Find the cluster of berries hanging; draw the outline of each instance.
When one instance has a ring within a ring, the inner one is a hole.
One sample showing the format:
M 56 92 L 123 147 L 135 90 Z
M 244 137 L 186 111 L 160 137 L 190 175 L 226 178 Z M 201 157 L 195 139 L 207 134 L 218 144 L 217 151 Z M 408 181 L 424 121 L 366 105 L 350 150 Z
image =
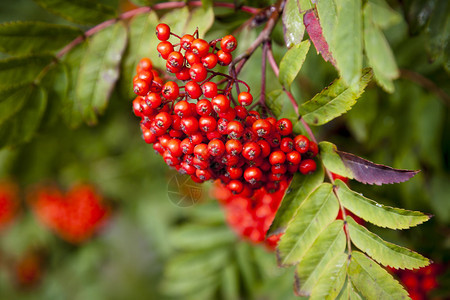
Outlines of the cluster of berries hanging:
M 163 156 L 166 163 L 181 173 L 190 175 L 195 182 L 201 182 L 212 179 L 220 179 L 232 193 L 251 198 L 255 190 L 266 187 L 268 191 L 276 191 L 281 181 L 290 179 L 295 172 L 306 174 L 316 171 L 316 164 L 313 158 L 318 154 L 318 146 L 303 135 L 293 136 L 293 126 L 290 120 L 270 117 L 265 118 L 256 111 L 246 109 L 254 100 L 246 83 L 232 76 L 211 70 L 218 64 L 223 66 L 231 64 L 233 52 L 238 44 L 234 36 L 229 35 L 209 42 L 199 38 L 197 32 L 180 37 L 170 31 L 169 25 L 159 24 L 156 28 L 156 34 L 160 42 L 157 49 L 162 58 L 166 60 L 167 71 L 185 84 L 181 85 L 174 81 L 164 81 L 153 67 L 150 59 L 144 57 L 137 66 L 137 74 L 133 80 L 133 90 L 139 96 L 132 102 L 135 115 L 141 118 L 141 128 L 144 140 L 153 146 L 156 152 Z M 168 41 L 172 35 L 180 42 L 173 44 Z M 236 89 L 237 103 L 232 93 L 232 88 Z M 239 84 L 246 87 L 246 91 L 240 91 Z
M 222 206 L 225 212 L 226 220 L 230 227 L 243 239 L 251 242 L 257 244 L 263 243 L 269 250 L 274 250 L 282 234 L 282 233 L 270 236 L 266 240 L 266 234 L 275 217 L 277 211 L 283 197 L 285 191 L 289 185 L 288 181 L 284 180 L 279 183 L 279 189 L 275 192 L 271 193 L 264 187 L 257 189 L 252 197 L 245 197 L 232 194 L 223 183 L 216 182 L 213 189 L 213 195 L 219 202 Z

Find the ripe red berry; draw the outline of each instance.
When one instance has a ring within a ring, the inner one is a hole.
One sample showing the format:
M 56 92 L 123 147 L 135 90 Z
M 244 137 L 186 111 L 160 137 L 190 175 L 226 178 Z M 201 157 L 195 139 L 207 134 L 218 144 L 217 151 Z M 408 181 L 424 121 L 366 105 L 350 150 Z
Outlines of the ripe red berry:
M 220 118 L 226 119 L 226 120 L 230 121 L 234 120 L 236 116 L 236 113 L 234 109 L 235 108 L 229 107 L 227 111 L 223 112 L 218 114 Z
M 276 122 L 276 128 L 281 135 L 286 136 L 291 134 L 293 129 L 293 127 L 292 123 L 289 119 L 283 118 Z
M 211 174 L 208 170 L 202 169 L 204 170 L 197 169 L 196 172 L 196 176 L 200 179 L 204 181 L 206 181 L 210 179 L 211 179 L 212 175 Z
M 202 143 L 197 145 L 194 148 L 194 154 L 197 159 L 204 161 L 208 159 L 210 155 L 209 153 L 208 146 L 207 144 Z
M 157 50 L 160 54 L 162 58 L 166 60 L 168 58 L 169 54 L 173 52 L 174 50 L 172 43 L 171 43 L 167 41 L 163 41 L 159 43 L 157 47 Z
M 230 106 L 230 101 L 225 95 L 221 94 L 220 94 L 215 97 L 212 100 L 213 109 L 218 113 L 224 112 L 228 110 Z
M 184 56 L 179 52 L 178 51 L 174 51 L 170 53 L 167 58 L 167 63 L 171 66 L 175 68 L 181 68 L 183 65 L 184 60 Z
M 204 96 L 208 98 L 212 98 L 216 96 L 217 94 L 217 84 L 213 82 L 207 81 L 209 82 L 205 82 L 202 86 L 202 89 Z
M 247 118 L 248 113 L 247 109 L 245 107 L 241 106 L 235 106 L 234 109 L 235 109 L 237 118 L 242 119 L 240 120 L 245 120 L 246 116 Z
M 240 181 L 236 180 L 232 180 L 228 183 L 227 188 L 234 194 L 238 194 L 242 192 L 244 188 L 244 184 Z
M 192 51 L 200 57 L 202 57 L 208 53 L 209 49 L 209 43 L 206 41 L 202 39 L 194 39 L 196 40 L 192 41 L 191 47 Z
M 252 130 L 256 133 L 258 137 L 266 137 L 269 133 L 270 135 L 272 125 L 266 120 L 264 119 L 259 119 L 252 124 Z
M 230 179 L 238 179 L 242 177 L 243 172 L 242 168 L 233 166 L 228 166 L 227 168 L 226 166 L 226 171 Z
M 255 142 L 247 142 L 247 143 L 243 145 L 242 155 L 245 159 L 250 160 L 254 160 L 261 155 L 261 147 Z
M 189 70 L 190 69 L 186 67 L 182 67 L 179 71 L 175 73 L 177 79 L 184 81 L 190 80 Z
M 185 86 L 185 90 L 192 99 L 198 99 L 202 94 L 202 90 L 198 83 L 194 81 L 188 81 Z
M 263 175 L 262 171 L 259 168 L 255 167 L 248 167 L 244 172 L 244 179 L 251 184 L 255 184 L 258 181 L 262 179 Z
M 175 100 L 179 95 L 179 89 L 178 84 L 172 81 L 169 81 L 165 83 L 162 89 L 162 93 L 165 98 L 169 100 Z
M 217 55 L 218 59 L 218 63 L 223 66 L 226 66 L 230 64 L 232 60 L 232 55 L 229 53 L 222 51 L 224 50 L 219 50 L 216 55 Z
M 286 158 L 288 162 L 294 165 L 298 165 L 301 161 L 301 154 L 299 152 L 295 151 L 292 151 L 286 154 Z
M 225 145 L 227 153 L 229 153 L 233 155 L 237 155 L 240 154 L 243 148 L 243 147 L 240 141 L 235 139 L 231 139 L 227 141 Z
M 168 40 L 170 36 L 170 28 L 167 24 L 161 23 L 162 24 L 158 24 L 156 28 L 156 35 L 159 40 L 164 41 Z
M 186 51 L 185 56 L 186 61 L 191 65 L 193 65 L 195 63 L 201 63 L 201 58 L 191 50 L 187 50 L 189 51 Z
M 221 49 L 225 52 L 231 52 L 235 50 L 237 46 L 237 41 L 235 37 L 231 35 L 226 35 L 228 36 L 223 37 L 221 41 Z
M 214 139 L 208 143 L 208 151 L 210 155 L 216 157 L 220 157 L 224 154 L 225 150 L 225 146 L 223 142 L 219 139 Z
M 244 126 L 238 121 L 232 121 L 228 123 L 227 128 L 227 133 L 231 139 L 238 139 L 243 135 L 244 131 Z
M 261 155 L 262 157 L 266 157 L 270 155 L 271 151 L 271 147 L 269 143 L 267 141 L 263 140 L 256 141 L 258 142 L 256 143 L 260 146 L 261 150 Z
M 208 116 L 213 110 L 212 105 L 210 101 L 206 99 L 202 99 L 198 101 L 196 105 L 196 113 L 202 116 Z
M 183 152 L 180 146 L 181 141 L 177 139 L 172 139 L 168 142 L 167 146 L 167 150 L 169 150 L 172 156 L 176 157 L 180 157 L 183 153 Z
M 281 164 L 283 164 L 286 160 L 286 156 L 284 152 L 279 150 L 277 151 L 275 151 L 270 154 L 269 160 L 272 165 Z
M 136 75 L 137 78 L 145 81 L 150 84 L 152 84 L 151 83 L 153 79 L 153 73 L 150 71 L 143 70 Z
M 137 79 L 134 83 L 133 85 L 133 89 L 134 93 L 140 96 L 144 96 L 149 92 L 150 88 L 149 83 L 141 79 Z
M 192 80 L 196 82 L 200 82 L 206 79 L 207 75 L 207 71 L 205 67 L 200 63 L 193 63 L 189 71 L 190 76 Z
M 185 134 L 189 135 L 199 130 L 198 122 L 198 120 L 194 117 L 190 116 L 181 119 L 181 128 L 182 130 Z
M 211 116 L 201 116 L 199 120 L 199 124 L 200 130 L 206 133 L 215 131 L 217 123 L 215 118 Z
M 302 135 L 299 135 L 294 138 L 295 149 L 301 154 L 306 153 L 309 149 L 309 140 L 306 136 Z
M 184 154 L 192 154 L 194 149 L 194 145 L 192 143 L 189 139 L 190 138 L 185 138 L 182 142 L 181 140 L 180 147 L 181 149 Z
M 286 153 L 288 153 L 294 150 L 295 148 L 293 139 L 288 137 L 286 137 L 282 139 L 280 143 L 280 150 L 281 150 Z
M 166 112 L 161 112 L 156 115 L 154 120 L 157 127 L 158 127 L 165 130 L 166 129 L 172 124 L 172 118 L 170 114 Z
M 253 98 L 251 94 L 247 92 L 240 92 L 238 96 L 238 102 L 243 106 L 247 106 L 252 104 L 253 100 Z
M 136 72 L 139 73 L 145 70 L 146 71 L 151 71 L 153 66 L 152 63 L 152 61 L 148 58 L 142 58 L 139 62 L 136 68 Z
M 313 173 L 316 169 L 316 163 L 314 160 L 310 159 L 306 159 L 306 160 L 301 161 L 299 166 L 299 170 L 301 173 L 306 175 L 307 174 Z
M 180 101 L 175 104 L 173 109 L 174 113 L 180 117 L 186 117 L 191 115 L 191 110 L 190 106 L 188 102 L 184 100 Z
M 309 157 L 313 158 L 313 157 L 317 156 L 317 155 L 319 151 L 319 149 L 317 143 L 316 143 L 312 141 L 310 141 L 309 144 L 309 148 L 307 153 Z
M 188 50 L 192 47 L 191 46 L 192 42 L 196 39 L 191 35 L 189 34 L 185 34 L 180 40 L 180 44 L 183 49 Z

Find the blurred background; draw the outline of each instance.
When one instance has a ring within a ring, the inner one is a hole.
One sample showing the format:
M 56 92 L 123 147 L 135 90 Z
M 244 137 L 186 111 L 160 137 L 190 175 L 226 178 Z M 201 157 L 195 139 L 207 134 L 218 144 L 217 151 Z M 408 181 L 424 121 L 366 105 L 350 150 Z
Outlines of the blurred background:
M 274 253 L 262 244 L 255 245 L 237 235 L 227 226 L 223 210 L 211 194 L 211 184 L 203 184 L 193 197 L 192 190 L 168 185 L 175 175 L 142 139 L 137 118 L 132 114 L 130 98 L 117 89 L 113 92 L 107 109 L 96 126 L 84 125 L 72 130 L 49 110 L 36 137 L 30 142 L 19 147 L 0 149 L 0 211 L 5 213 L 0 219 L 0 299 L 281 299 L 294 299 L 292 288 L 294 270 L 277 268 Z M 399 168 L 421 170 L 419 174 L 406 183 L 381 186 L 367 186 L 350 181 L 351 188 L 370 198 L 387 205 L 422 211 L 435 216 L 429 221 L 406 232 L 371 228 L 385 239 L 412 249 L 432 259 L 433 267 L 423 271 L 396 274 L 417 299 L 448 299 L 450 286 L 450 128 L 449 46 L 438 50 L 436 39 L 448 40 L 449 26 L 449 4 L 444 1 L 388 1 L 398 16 L 384 32 L 393 50 L 400 70 L 400 78 L 395 81 L 395 92 L 389 95 L 372 82 L 352 111 L 320 128 L 312 128 L 320 140 L 327 140 L 336 144 L 340 150 L 353 153 L 375 162 Z M 311 49 L 293 87 L 294 96 L 301 102 L 308 100 L 337 77 L 337 72 Z M 0 23 L 12 21 L 43 21 L 61 24 L 71 23 L 47 12 L 30 0 L 0 1 Z M 217 8 L 215 22 L 205 38 L 213 39 L 234 31 L 247 19 L 248 15 Z M 260 66 L 261 54 L 259 49 L 251 58 L 242 73 L 242 79 L 249 83 L 254 91 L 260 90 Z M 239 53 L 256 37 L 262 26 L 238 31 Z M 273 33 L 275 59 L 279 61 L 285 52 L 281 25 Z M 123 11 L 135 8 L 131 2 L 104 0 L 99 2 L 117 6 Z M 80 217 L 80 224 L 63 224 L 61 214 Z M 178 203 L 168 195 L 174 191 L 187 196 L 188 202 Z M 280 87 L 269 69 L 268 90 Z M 246 5 L 265 6 L 271 1 L 245 1 Z M 65 199 L 71 202 L 65 206 L 58 203 Z

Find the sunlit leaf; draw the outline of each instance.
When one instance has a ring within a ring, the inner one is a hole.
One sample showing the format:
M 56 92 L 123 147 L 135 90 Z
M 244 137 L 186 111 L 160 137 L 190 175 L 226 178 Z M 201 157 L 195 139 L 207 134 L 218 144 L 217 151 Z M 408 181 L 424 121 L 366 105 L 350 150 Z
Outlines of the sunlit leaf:
M 211 27 L 214 21 L 214 12 L 211 6 L 207 8 L 203 7 L 195 9 L 191 12 L 187 23 L 183 29 L 183 33 L 188 34 L 186 33 L 192 34 L 198 27 L 199 33 L 199 38 L 203 38 L 206 33 Z
M 352 251 L 352 257 L 348 269 L 348 273 L 352 283 L 355 287 L 362 295 L 364 297 L 370 300 L 374 299 L 384 299 L 388 300 L 393 299 L 409 299 L 408 294 L 400 284 L 385 270 L 372 260 L 362 253 L 357 251 Z
M 300 113 L 306 122 L 311 125 L 322 125 L 347 112 L 356 102 L 363 92 L 365 88 L 372 78 L 372 73 L 370 69 L 366 69 L 359 81 L 352 87 L 347 87 L 342 79 L 337 79 L 330 85 L 324 89 L 310 100 L 304 103 L 299 107 Z
M 297 5 L 297 0 L 287 0 L 283 11 L 282 20 L 284 36 L 285 43 L 287 48 L 291 48 L 293 46 L 300 44 L 303 38 L 305 28 L 303 24 L 303 16 L 304 12 L 300 13 L 299 9 Z
M 347 216 L 346 220 L 348 225 L 350 237 L 353 243 L 361 250 L 366 253 L 376 261 L 385 266 L 389 266 L 394 268 L 409 269 L 421 268 L 430 264 L 429 260 L 421 255 L 413 251 L 382 240 L 380 237 L 355 222 L 352 217 Z
M 336 180 L 335 183 L 338 188 L 337 193 L 344 207 L 359 217 L 371 223 L 381 227 L 385 227 L 393 229 L 404 229 L 412 227 L 427 221 L 430 217 L 418 211 L 411 211 L 382 205 L 365 197 L 364 196 L 349 189 L 347 185 L 340 180 Z
M 348 255 L 344 253 L 340 253 L 342 254 L 335 256 L 333 260 L 329 262 L 326 269 L 316 285 L 315 286 L 312 291 L 310 299 L 313 300 L 317 300 L 321 299 L 332 300 L 336 298 L 339 294 L 345 281 L 347 265 Z
M 305 254 L 320 234 L 337 216 L 339 205 L 337 200 L 332 190 L 332 186 L 328 183 L 324 183 L 311 193 L 307 199 L 302 202 L 296 214 L 288 226 L 278 245 L 277 253 L 278 265 L 283 266 L 292 265 L 302 260 Z
M 284 232 L 288 224 L 297 211 L 302 202 L 308 197 L 310 193 L 314 190 L 323 182 L 324 176 L 323 168 L 319 166 L 313 174 L 306 176 L 300 173 L 295 173 L 289 187 L 286 191 L 281 203 L 277 211 L 274 219 L 267 233 L 268 236 Z
M 308 52 L 310 45 L 310 41 L 304 41 L 299 44 L 292 47 L 288 50 L 280 62 L 279 77 L 280 84 L 289 89 L 291 84 L 297 75 L 301 68 Z

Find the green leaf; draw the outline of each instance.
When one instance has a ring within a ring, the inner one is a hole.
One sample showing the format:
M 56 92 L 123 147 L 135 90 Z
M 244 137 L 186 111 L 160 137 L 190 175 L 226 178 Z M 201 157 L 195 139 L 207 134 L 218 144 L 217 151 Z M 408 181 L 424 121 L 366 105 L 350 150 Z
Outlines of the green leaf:
M 20 86 L 14 87 L 8 89 L 0 90 L 0 126 L 2 126 L 5 122 L 16 114 L 27 102 L 32 92 L 32 87 L 29 85 L 24 85 Z
M 23 84 L 32 83 L 45 67 L 51 63 L 54 57 L 50 55 L 34 55 L 32 56 L 20 57 L 16 57 L 0 60 L 0 89 L 2 89 Z
M 307 54 L 310 47 L 310 43 L 309 40 L 306 40 L 297 45 L 290 48 L 286 53 L 280 62 L 279 77 L 280 84 L 288 89 L 290 88 L 290 86 L 300 70 L 303 64 Z
M 310 0 L 297 0 L 297 3 L 299 11 L 303 13 L 305 11 L 313 8 L 313 6 Z
M 313 192 L 309 196 L 300 206 L 297 213 L 289 224 L 284 234 L 281 238 L 277 248 L 277 254 L 278 264 L 281 266 L 291 265 L 301 261 L 308 250 L 323 230 L 336 218 L 339 207 L 338 201 L 333 193 L 331 184 L 323 183 Z
M 303 16 L 304 12 L 300 13 L 299 9 L 297 5 L 297 0 L 287 0 L 283 12 L 282 16 L 282 20 L 284 36 L 285 43 L 287 48 L 291 48 L 293 46 L 298 45 L 302 41 L 305 29 L 303 22 Z
M 51 52 L 59 49 L 69 43 L 78 36 L 84 34 L 81 30 L 75 27 L 39 22 L 12 22 L 0 24 L 0 51 L 15 55 L 21 55 L 35 53 Z
M 353 87 L 347 87 L 341 78 L 336 80 L 330 85 L 324 89 L 310 100 L 302 104 L 299 108 L 301 115 L 306 122 L 311 125 L 322 125 L 345 113 L 346 112 L 351 109 L 363 92 L 365 88 L 372 78 L 372 73 L 370 69 L 365 69 L 359 81 Z
M 348 168 L 344 164 L 342 160 L 336 151 L 338 150 L 335 145 L 329 142 L 324 141 L 319 143 L 320 155 L 322 159 L 324 166 L 332 172 L 351 179 L 353 178 L 353 172 Z
M 238 269 L 237 269 L 235 264 L 229 264 L 224 268 L 222 273 L 221 290 L 222 299 L 239 299 L 239 274 Z
M 112 19 L 116 17 L 116 13 L 113 8 L 94 1 L 84 0 L 33 0 L 38 4 L 45 9 L 70 21 L 80 24 L 97 24 L 108 19 Z
M 62 108 L 61 112 L 63 119 L 69 127 L 74 128 L 80 125 L 83 120 L 82 115 L 82 106 L 80 102 L 76 96 L 76 86 L 78 78 L 79 70 L 79 66 L 87 49 L 87 43 L 83 42 L 75 47 L 68 53 L 65 56 L 64 63 L 67 67 L 69 79 L 69 87 L 67 96 L 62 101 Z
M 389 266 L 394 268 L 409 269 L 421 268 L 430 264 L 430 261 L 426 258 L 417 253 L 410 250 L 385 241 L 375 234 L 371 232 L 364 227 L 358 224 L 348 215 L 346 219 L 348 225 L 350 237 L 353 243 L 361 250 L 366 253 L 375 260 L 385 266 Z
M 365 51 L 367 55 L 369 64 L 373 70 L 375 79 L 384 90 L 391 93 L 394 91 L 394 86 L 392 80 L 399 76 L 399 71 L 397 67 L 393 53 L 388 43 L 381 30 L 376 26 L 372 20 L 373 19 L 372 12 L 372 7 L 370 3 L 367 3 L 364 8 L 364 37 Z
M 346 245 L 346 240 L 342 220 L 337 220 L 332 223 L 324 230 L 306 253 L 303 259 L 296 267 L 296 276 L 295 285 L 297 294 L 303 296 L 310 296 L 312 291 L 315 287 L 321 277 L 327 275 L 330 264 L 333 264 L 336 257 L 344 252 Z
M 121 84 L 121 90 L 123 95 L 130 99 L 136 96 L 133 92 L 133 85 L 132 80 L 136 72 L 136 67 L 138 64 L 139 60 L 145 57 L 151 58 L 153 64 L 156 68 L 165 69 L 165 64 L 163 59 L 159 58 L 159 54 L 156 49 L 159 42 L 155 34 L 155 28 L 159 23 L 159 19 L 155 12 L 152 11 L 147 14 L 138 15 L 132 18 L 129 24 L 129 44 L 124 57 L 122 65 Z
M 205 225 L 189 224 L 177 228 L 170 236 L 171 243 L 175 248 L 185 250 L 197 250 L 218 247 L 233 243 L 236 239 L 235 235 L 230 230 L 228 227 L 224 226 L 216 227 L 218 226 Z
M 349 86 L 357 87 L 355 85 L 361 77 L 361 73 L 363 57 L 362 48 L 363 41 L 362 26 L 361 0 L 342 0 L 336 1 L 337 13 L 337 20 L 334 32 L 335 37 L 333 42 L 334 48 L 333 56 L 336 61 L 337 67 L 345 83 Z
M 192 34 L 198 27 L 199 33 L 199 38 L 203 38 L 208 30 L 209 30 L 214 22 L 214 14 L 212 6 L 208 7 L 208 8 L 204 7 L 198 8 L 193 10 L 190 14 L 187 22 L 185 26 L 182 31 L 185 34 Z
M 318 282 L 313 289 L 311 295 L 310 300 L 317 300 L 321 299 L 332 300 L 336 298 L 339 294 L 345 281 L 348 256 L 344 253 L 339 254 L 331 261 L 329 263 L 324 271 L 324 275 L 320 278 Z
M 339 296 L 335 299 L 340 300 L 362 300 L 362 299 L 358 293 L 355 290 L 348 278 L 347 278 L 341 291 Z
M 328 44 L 330 50 L 333 55 L 334 49 L 334 31 L 336 26 L 337 20 L 337 10 L 335 0 L 321 0 L 316 2 L 316 7 L 322 29 L 323 35 L 325 39 Z
M 372 12 L 372 20 L 375 25 L 382 29 L 385 29 L 390 27 L 401 22 L 402 18 L 401 14 L 393 9 L 387 4 L 385 0 L 371 0 L 365 5 L 370 5 Z
M 13 100 L 22 102 L 19 107 L 23 108 L 19 111 L 20 117 L 13 118 L 0 125 L 0 148 L 9 145 L 17 145 L 31 140 L 39 126 L 47 104 L 47 94 L 44 89 L 33 86 L 26 86 L 19 89 L 20 93 Z M 1 106 L 5 101 L 0 103 L 0 111 L 2 111 Z
M 404 229 L 412 227 L 427 221 L 430 217 L 418 211 L 411 211 L 382 205 L 372 200 L 367 198 L 360 194 L 350 190 L 346 184 L 339 180 L 336 180 L 335 183 L 338 188 L 337 193 L 344 207 L 359 217 L 369 222 L 381 227 L 385 227 L 393 229 Z
M 190 14 L 189 10 L 186 6 L 179 9 L 175 9 L 171 10 L 164 15 L 161 20 L 163 22 L 169 25 L 171 29 L 171 31 L 179 33 L 184 33 L 188 19 L 190 18 Z
M 369 300 L 379 300 L 384 299 L 388 300 L 395 299 L 409 299 L 407 292 L 404 289 L 389 273 L 372 260 L 362 253 L 357 251 L 352 251 L 352 257 L 348 269 L 348 273 L 352 283 L 355 287 L 362 295 L 364 297 Z
M 127 39 L 127 31 L 122 21 L 116 24 L 108 27 L 97 33 L 88 42 L 88 48 L 81 62 L 76 88 L 76 96 L 82 107 L 82 113 L 85 119 L 90 123 L 96 123 L 97 120 L 96 113 L 103 113 L 116 82 L 119 76 L 119 68 L 123 52 L 125 48 Z
M 275 89 L 277 90 L 273 90 L 266 95 L 266 99 L 265 103 L 271 112 L 278 118 L 282 111 L 283 107 L 283 97 L 282 99 L 284 92 L 280 89 Z
M 313 174 L 306 176 L 300 173 L 295 173 L 278 209 L 274 219 L 267 233 L 268 236 L 284 232 L 290 221 L 303 201 L 324 181 L 324 172 L 322 167 L 320 165 Z

